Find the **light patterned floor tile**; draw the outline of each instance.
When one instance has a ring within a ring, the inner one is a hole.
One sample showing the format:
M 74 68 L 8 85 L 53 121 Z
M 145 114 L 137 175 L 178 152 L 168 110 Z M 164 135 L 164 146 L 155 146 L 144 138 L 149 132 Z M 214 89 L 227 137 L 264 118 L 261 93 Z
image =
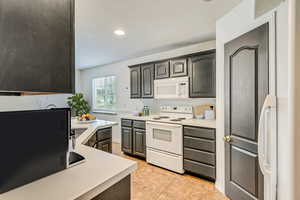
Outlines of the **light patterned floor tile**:
M 229 200 L 225 196 L 216 189 L 213 183 L 187 174 L 181 175 L 155 166 L 147 163 L 143 160 L 132 157 L 125 155 L 121 152 L 120 144 L 116 143 L 113 143 L 113 153 L 128 159 L 136 161 L 138 164 L 138 168 L 132 175 L 132 200 Z

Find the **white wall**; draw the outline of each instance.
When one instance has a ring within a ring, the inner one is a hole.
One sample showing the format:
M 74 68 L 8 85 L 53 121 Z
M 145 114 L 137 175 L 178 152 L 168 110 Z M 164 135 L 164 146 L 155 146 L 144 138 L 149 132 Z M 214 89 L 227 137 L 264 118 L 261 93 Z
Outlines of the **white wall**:
M 137 58 L 103 66 L 96 67 L 89 69 L 80 71 L 80 84 L 81 90 L 84 94 L 90 104 L 92 103 L 92 79 L 98 77 L 110 75 L 115 75 L 117 78 L 117 115 L 96 114 L 98 118 L 106 120 L 110 120 L 120 122 L 120 117 L 125 114 L 130 113 L 137 111 L 141 111 L 144 105 L 149 105 L 154 112 L 158 112 L 160 105 L 196 105 L 210 103 L 215 104 L 215 99 L 199 99 L 179 100 L 175 101 L 165 100 L 144 99 L 146 100 L 138 99 L 130 99 L 129 87 L 130 83 L 129 70 L 128 66 L 157 60 L 170 58 L 198 52 L 213 49 L 215 49 L 215 41 L 208 42 L 192 45 L 172 50 Z M 121 137 L 120 126 L 113 127 L 113 141 L 120 142 Z
M 256 0 L 256 16 L 260 16 L 264 14 L 272 9 L 276 7 L 283 1 L 285 0 Z
M 300 179 L 300 147 L 299 143 L 300 139 L 300 108 L 299 104 L 300 100 L 300 81 L 299 77 L 300 71 L 300 56 L 299 58 L 300 52 L 300 2 L 297 0 L 290 0 L 289 3 L 290 13 L 289 17 L 290 23 L 289 58 L 290 63 L 289 78 L 289 121 L 288 121 L 291 127 L 291 131 L 294 137 L 294 152 L 293 156 L 294 160 L 294 165 L 293 172 L 295 173 L 294 180 L 294 199 L 300 199 L 300 189 L 299 191 Z
M 276 8 L 277 14 L 277 85 L 278 107 L 278 153 L 278 165 L 279 169 L 278 176 L 278 200 L 292 200 L 291 193 L 291 183 L 292 177 L 291 168 L 292 152 L 290 146 L 292 141 L 288 131 L 287 115 L 288 111 L 288 52 L 288 3 L 284 1 L 280 6 Z M 217 100 L 216 104 L 218 109 L 217 110 L 217 177 L 216 186 L 222 191 L 224 191 L 225 168 L 224 165 L 224 143 L 222 139 L 224 136 L 224 57 L 224 44 L 266 22 L 273 13 L 273 11 L 255 20 L 255 0 L 245 0 L 228 14 L 222 18 L 217 23 L 217 39 L 216 43 L 217 47 Z

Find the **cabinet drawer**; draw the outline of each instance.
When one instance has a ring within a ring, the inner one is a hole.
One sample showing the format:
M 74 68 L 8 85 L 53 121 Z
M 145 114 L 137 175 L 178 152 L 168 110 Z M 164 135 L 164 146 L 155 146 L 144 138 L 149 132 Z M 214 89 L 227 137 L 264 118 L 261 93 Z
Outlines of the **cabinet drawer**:
M 184 158 L 187 159 L 200 162 L 211 165 L 215 166 L 215 154 L 213 153 L 204 152 L 202 151 L 188 148 L 184 148 Z
M 146 125 L 145 121 L 133 121 L 133 127 L 135 128 L 142 129 L 146 129 Z
M 131 127 L 132 125 L 132 120 L 128 119 L 122 119 L 121 121 L 121 125 L 127 127 Z
M 195 149 L 204 151 L 213 152 L 214 154 L 215 150 L 215 141 L 198 138 L 195 138 L 187 136 L 184 136 L 184 147 L 186 147 Z
M 204 164 L 189 160 L 185 159 L 184 160 L 184 169 L 190 172 L 213 179 L 215 179 L 215 167 L 214 167 Z
M 185 136 L 189 136 L 208 139 L 214 140 L 215 138 L 215 129 L 211 129 L 203 128 L 193 127 L 185 126 L 184 129 L 184 134 Z
M 97 140 L 99 141 L 112 138 L 112 129 L 110 128 L 105 128 L 107 129 L 103 129 L 97 130 Z

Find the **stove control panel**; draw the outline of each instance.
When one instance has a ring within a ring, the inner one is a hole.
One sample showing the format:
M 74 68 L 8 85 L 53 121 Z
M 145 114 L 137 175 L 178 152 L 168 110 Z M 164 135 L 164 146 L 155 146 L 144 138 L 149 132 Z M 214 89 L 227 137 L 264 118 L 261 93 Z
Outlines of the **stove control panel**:
M 192 114 L 193 112 L 193 107 L 191 106 L 161 106 L 160 108 L 160 112 L 171 113 L 181 113 Z

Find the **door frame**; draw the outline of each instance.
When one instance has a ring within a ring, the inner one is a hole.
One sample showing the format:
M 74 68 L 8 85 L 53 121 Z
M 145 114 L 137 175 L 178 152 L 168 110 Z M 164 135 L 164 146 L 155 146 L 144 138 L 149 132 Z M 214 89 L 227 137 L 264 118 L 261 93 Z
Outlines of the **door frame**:
M 276 97 L 277 95 L 277 59 L 276 61 L 277 53 L 277 36 L 276 32 L 277 32 L 276 26 L 277 22 L 277 12 L 275 8 L 272 12 L 259 18 L 255 20 L 255 22 L 251 24 L 240 32 L 235 34 L 230 40 L 225 42 L 227 43 L 257 28 L 266 23 L 270 24 L 269 25 L 269 94 Z M 271 121 L 271 132 L 275 133 L 271 140 L 275 142 L 273 146 L 271 151 L 276 152 L 276 156 L 273 161 L 276 168 L 273 173 L 276 173 L 276 178 L 278 181 L 278 169 L 277 171 L 278 165 L 278 134 L 277 111 L 275 112 L 271 112 L 271 117 L 270 115 Z M 224 159 L 224 175 L 223 179 L 224 185 L 224 192 L 225 188 L 226 180 L 225 159 Z M 224 145 L 224 149 L 223 154 L 224 158 L 225 158 L 225 144 Z M 227 136 L 225 130 L 223 136 Z M 223 106 L 226 100 L 224 97 Z M 277 191 L 276 189 L 275 194 L 277 197 Z M 224 111 L 224 118 L 226 113 Z M 275 187 L 277 188 L 277 183 Z M 222 44 L 225 46 L 225 43 Z M 225 91 L 225 88 L 222 89 Z

